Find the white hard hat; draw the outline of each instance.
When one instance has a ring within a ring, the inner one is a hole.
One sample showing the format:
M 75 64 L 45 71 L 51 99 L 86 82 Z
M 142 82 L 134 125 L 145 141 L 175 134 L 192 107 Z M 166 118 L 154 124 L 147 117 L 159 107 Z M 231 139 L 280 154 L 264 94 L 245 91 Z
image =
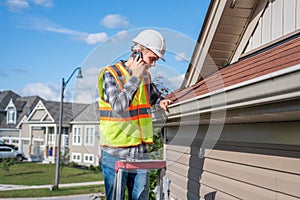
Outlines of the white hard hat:
M 133 42 L 137 43 L 151 50 L 152 51 L 160 58 L 164 61 L 165 61 L 164 54 L 166 50 L 166 43 L 164 37 L 158 32 L 154 30 L 149 29 L 141 32 L 133 39 Z

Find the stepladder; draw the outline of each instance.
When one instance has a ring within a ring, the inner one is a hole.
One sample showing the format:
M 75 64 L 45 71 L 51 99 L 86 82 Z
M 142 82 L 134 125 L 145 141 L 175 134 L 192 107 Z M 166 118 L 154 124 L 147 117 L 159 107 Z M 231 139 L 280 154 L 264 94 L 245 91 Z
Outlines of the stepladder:
M 137 170 L 142 169 L 149 170 L 153 170 L 157 169 L 158 173 L 157 178 L 157 192 L 156 199 L 158 200 L 162 200 L 163 198 L 163 177 L 165 173 L 166 167 L 166 161 L 162 160 L 121 160 L 116 162 L 115 167 L 115 178 L 114 185 L 113 200 L 121 200 L 122 189 L 123 185 L 122 184 L 123 172 L 134 172 Z

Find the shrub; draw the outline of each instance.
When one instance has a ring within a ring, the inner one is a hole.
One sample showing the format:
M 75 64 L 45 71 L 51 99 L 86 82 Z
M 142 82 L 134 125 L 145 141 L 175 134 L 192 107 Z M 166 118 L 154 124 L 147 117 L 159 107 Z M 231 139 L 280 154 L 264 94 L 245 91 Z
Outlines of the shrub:
M 14 158 L 4 158 L 0 164 L 0 168 L 6 171 L 7 173 L 8 175 L 9 173 L 11 165 L 12 166 L 16 163 L 16 159 Z
M 101 166 L 99 165 L 100 166 L 96 166 L 96 171 L 101 172 L 102 170 Z
M 92 165 L 91 165 L 87 168 L 90 170 L 95 171 L 95 167 Z
M 78 164 L 75 162 L 73 161 L 68 164 L 70 166 L 68 167 L 73 167 L 74 168 L 78 167 Z

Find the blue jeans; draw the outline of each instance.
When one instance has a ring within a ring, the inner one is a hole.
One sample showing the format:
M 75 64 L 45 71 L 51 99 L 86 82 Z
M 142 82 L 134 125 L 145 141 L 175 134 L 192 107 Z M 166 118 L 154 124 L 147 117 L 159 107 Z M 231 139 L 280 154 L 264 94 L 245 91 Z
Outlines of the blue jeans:
M 125 186 L 127 186 L 128 190 L 128 199 L 131 200 L 147 200 L 149 197 L 149 175 L 147 170 L 137 170 L 134 172 L 124 172 L 122 176 L 122 200 L 125 198 Z M 102 170 L 104 177 L 105 186 L 106 194 L 106 199 L 108 200 L 112 200 L 115 174 L 115 165 L 116 161 L 120 160 L 124 160 L 124 159 L 116 157 L 104 151 L 102 151 Z

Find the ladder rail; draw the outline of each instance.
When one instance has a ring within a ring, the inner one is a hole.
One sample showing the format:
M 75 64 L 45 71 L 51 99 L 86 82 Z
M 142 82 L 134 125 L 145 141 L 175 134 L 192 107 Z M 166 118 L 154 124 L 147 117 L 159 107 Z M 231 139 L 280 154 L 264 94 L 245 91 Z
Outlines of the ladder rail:
M 116 174 L 114 182 L 114 186 L 113 199 L 116 200 L 120 200 L 121 196 L 122 186 L 122 175 L 123 171 L 130 171 L 130 172 L 134 171 L 138 169 L 145 169 L 150 170 L 157 169 L 158 171 L 158 200 L 162 200 L 163 192 L 163 183 L 162 179 L 166 169 L 166 161 L 162 160 L 120 160 L 116 162 L 115 167 L 115 172 Z

